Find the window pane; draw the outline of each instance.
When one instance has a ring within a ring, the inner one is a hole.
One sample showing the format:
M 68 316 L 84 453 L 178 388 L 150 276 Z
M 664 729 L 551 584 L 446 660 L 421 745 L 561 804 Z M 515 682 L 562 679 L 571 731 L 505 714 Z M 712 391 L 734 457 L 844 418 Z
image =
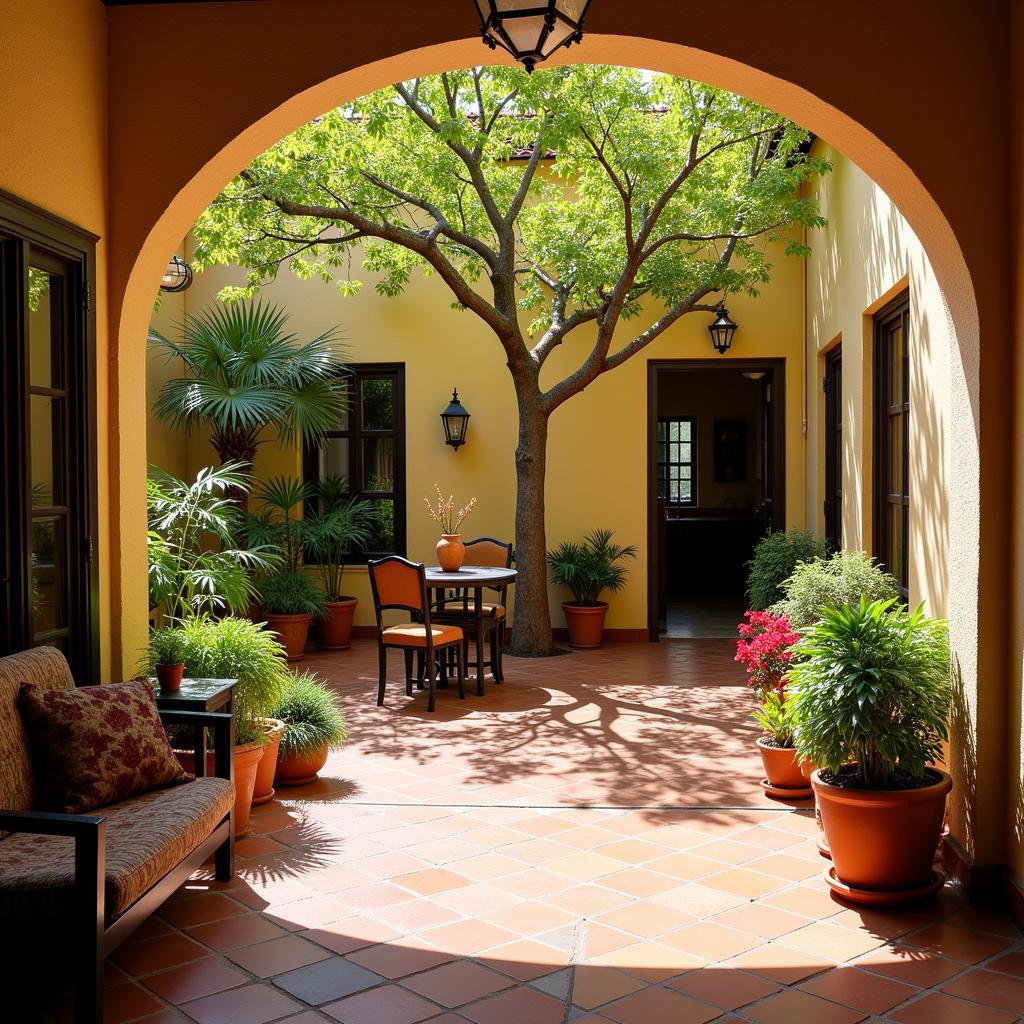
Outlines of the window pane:
M 63 278 L 35 268 L 29 268 L 29 312 L 28 321 L 30 386 L 59 388 L 63 386 L 60 370 L 62 364 L 60 348 L 62 331 L 63 291 Z
M 692 497 L 692 483 L 688 480 L 681 482 L 680 489 L 680 501 L 690 501 Z
M 891 329 L 890 340 L 891 344 L 890 355 L 891 386 L 890 401 L 892 405 L 902 404 L 905 400 L 904 359 L 904 335 L 901 318 Z
M 393 378 L 369 378 L 361 381 L 362 405 L 362 425 L 364 430 L 389 430 L 394 426 Z
M 389 552 L 395 550 L 395 504 L 393 499 L 378 499 L 372 503 L 377 507 L 379 518 L 379 523 L 372 531 L 367 550 L 373 552 Z
M 682 422 L 681 427 L 681 437 L 683 441 L 691 441 L 691 431 L 692 423 L 688 420 Z
M 889 504 L 889 528 L 890 562 L 889 569 L 896 578 L 902 582 L 906 580 L 906 555 L 904 532 L 904 520 L 907 510 L 900 504 Z
M 341 476 L 347 479 L 350 473 L 349 452 L 350 442 L 348 438 L 329 438 L 319 450 L 319 475 L 320 479 L 330 476 Z
M 680 445 L 680 459 L 682 462 L 689 463 L 692 461 L 692 447 L 690 443 L 685 443 Z
M 32 630 L 35 635 L 67 625 L 64 573 L 65 557 L 65 534 L 63 521 L 58 519 L 38 519 L 33 521 L 31 532 L 31 567 L 32 587 L 31 592 Z
M 670 432 L 669 434 L 670 440 L 674 442 L 679 440 L 679 421 L 671 421 L 670 426 Z
M 362 446 L 363 462 L 363 489 L 367 491 L 390 492 L 394 490 L 394 439 L 390 437 L 376 438 L 363 438 Z
M 888 440 L 890 463 L 889 494 L 901 494 L 906 493 L 905 478 L 905 468 L 903 460 L 904 451 L 903 438 L 904 415 L 889 416 L 889 436 Z
M 64 450 L 62 426 L 61 422 L 65 399 L 33 395 L 30 399 L 31 503 L 35 508 L 64 504 L 62 463 Z
M 663 445 L 666 437 L 667 422 L 659 420 L 657 424 L 657 439 L 659 443 L 659 446 Z

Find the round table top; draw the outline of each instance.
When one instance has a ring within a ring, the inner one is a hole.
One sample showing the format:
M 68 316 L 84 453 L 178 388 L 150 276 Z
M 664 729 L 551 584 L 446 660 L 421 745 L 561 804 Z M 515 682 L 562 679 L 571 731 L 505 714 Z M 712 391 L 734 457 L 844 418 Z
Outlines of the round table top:
M 456 572 L 446 572 L 438 566 L 427 566 L 425 572 L 426 584 L 430 587 L 466 587 L 470 588 L 487 586 L 496 587 L 515 583 L 517 570 L 509 568 L 478 566 L 464 566 Z

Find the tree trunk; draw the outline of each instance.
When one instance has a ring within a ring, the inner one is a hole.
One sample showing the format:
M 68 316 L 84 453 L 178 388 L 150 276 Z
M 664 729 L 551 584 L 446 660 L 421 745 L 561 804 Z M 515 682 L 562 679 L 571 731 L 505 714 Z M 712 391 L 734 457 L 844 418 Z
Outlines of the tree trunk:
M 548 416 L 539 406 L 538 398 L 519 390 L 519 438 L 516 453 L 517 489 L 515 537 L 516 564 L 518 572 L 515 588 L 515 607 L 513 619 L 511 653 L 522 656 L 542 656 L 552 653 L 552 638 L 547 583 L 545 509 L 546 450 L 548 431 Z
M 246 472 L 251 474 L 256 454 L 256 444 L 251 432 L 228 428 L 211 436 L 211 443 L 221 461 L 222 465 L 233 462 L 244 463 Z M 230 487 L 225 490 L 225 496 L 236 503 L 243 512 L 249 509 L 249 492 L 242 488 Z

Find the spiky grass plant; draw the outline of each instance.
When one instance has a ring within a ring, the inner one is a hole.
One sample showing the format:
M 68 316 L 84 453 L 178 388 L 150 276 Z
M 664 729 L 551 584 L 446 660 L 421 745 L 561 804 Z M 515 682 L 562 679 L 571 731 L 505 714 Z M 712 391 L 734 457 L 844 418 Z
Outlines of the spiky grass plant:
M 330 749 L 339 749 L 348 737 L 348 727 L 337 697 L 311 672 L 291 673 L 272 712 L 273 716 L 285 722 L 286 728 L 280 744 L 281 754 L 302 755 L 325 745 Z

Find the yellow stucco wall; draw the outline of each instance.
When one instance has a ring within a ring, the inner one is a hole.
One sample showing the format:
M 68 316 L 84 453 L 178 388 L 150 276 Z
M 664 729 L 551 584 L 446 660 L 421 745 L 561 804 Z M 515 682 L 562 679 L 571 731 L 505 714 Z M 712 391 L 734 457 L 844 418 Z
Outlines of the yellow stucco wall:
M 290 328 L 307 338 L 337 323 L 344 329 L 347 360 L 354 362 L 401 362 L 406 364 L 408 554 L 431 563 L 438 533 L 422 504 L 423 495 L 432 495 L 435 481 L 459 499 L 477 496 L 479 506 L 465 525 L 464 536 L 513 537 L 517 417 L 513 386 L 499 343 L 472 314 L 451 311 L 448 289 L 437 279 L 416 275 L 403 297 L 385 300 L 376 294 L 368 277 L 360 295 L 344 298 L 333 287 L 283 274 L 262 295 L 292 311 Z M 619 541 L 638 545 L 641 555 L 630 564 L 628 589 L 610 598 L 609 629 L 647 628 L 647 360 L 716 357 L 707 332 L 709 314 L 694 314 L 683 319 L 643 353 L 604 376 L 552 414 L 546 497 L 548 547 L 602 525 L 614 530 Z M 739 327 L 729 358 L 783 357 L 787 359 L 787 521 L 797 526 L 803 522 L 803 459 L 800 417 L 802 338 L 799 300 L 803 270 L 799 260 L 785 257 L 781 244 L 776 247 L 774 279 L 758 298 L 735 297 L 728 306 Z M 445 446 L 439 416 L 455 385 L 471 416 L 468 443 L 457 452 Z M 193 312 L 214 301 L 220 287 L 241 280 L 237 270 L 217 268 L 200 275 L 185 296 L 186 309 Z M 581 362 L 593 337 L 581 330 L 550 357 L 541 381 L 548 385 Z M 299 471 L 298 454 L 267 443 L 258 453 L 257 476 Z M 348 570 L 346 589 L 360 598 L 357 623 L 373 622 L 366 570 Z M 149 417 L 151 459 L 170 450 L 166 428 Z M 190 471 L 213 460 L 213 451 L 194 436 L 188 442 Z M 568 594 L 551 592 L 553 625 L 565 625 L 559 604 Z M 646 321 L 633 321 L 626 329 L 641 330 Z
M 99 236 L 95 306 L 97 329 L 97 398 L 100 538 L 97 546 L 101 610 L 109 607 L 111 590 L 109 521 L 110 517 L 109 457 L 107 289 L 106 236 L 107 218 L 106 10 L 101 3 L 76 0 L 5 0 L 0 7 L 0 188 L 47 210 Z M 109 630 L 101 629 L 101 678 L 108 679 L 113 671 Z

